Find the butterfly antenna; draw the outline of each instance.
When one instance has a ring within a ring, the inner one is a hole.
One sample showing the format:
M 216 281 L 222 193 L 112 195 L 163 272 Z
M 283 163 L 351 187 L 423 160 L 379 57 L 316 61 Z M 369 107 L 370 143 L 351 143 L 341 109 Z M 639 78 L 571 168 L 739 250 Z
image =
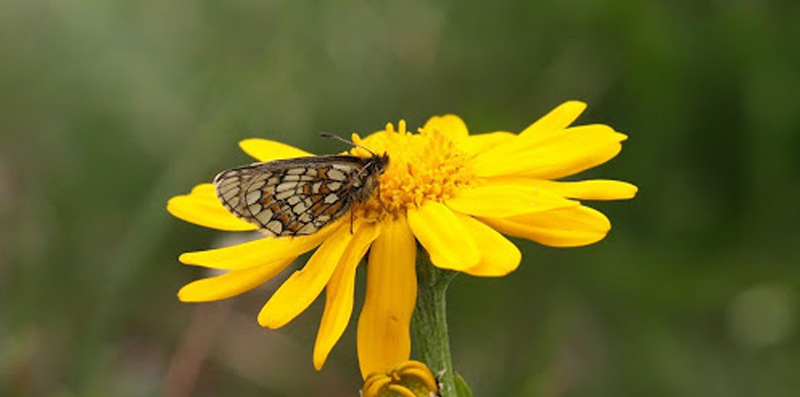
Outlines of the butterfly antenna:
M 365 150 L 374 156 L 376 156 L 376 154 L 365 146 L 359 144 L 355 144 L 355 143 L 351 141 L 341 137 L 340 136 L 325 132 L 320 132 L 320 136 L 324 138 L 330 138 L 335 139 L 348 144 L 352 145 L 352 146 L 361 148 Z

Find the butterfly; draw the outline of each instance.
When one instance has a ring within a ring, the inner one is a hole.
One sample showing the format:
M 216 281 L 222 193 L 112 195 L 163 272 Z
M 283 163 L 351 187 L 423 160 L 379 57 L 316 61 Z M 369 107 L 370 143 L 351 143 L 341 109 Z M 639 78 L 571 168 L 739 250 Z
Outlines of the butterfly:
M 372 155 L 366 158 L 349 155 L 308 156 L 257 163 L 233 168 L 219 173 L 213 180 L 217 197 L 226 209 L 239 218 L 257 225 L 265 232 L 275 237 L 307 235 L 312 234 L 344 215 L 354 203 L 367 201 L 379 183 L 378 178 L 388 168 L 389 160 L 388 154 L 377 155 L 366 148 L 333 135 L 322 133 L 324 137 L 336 138 L 367 150 Z

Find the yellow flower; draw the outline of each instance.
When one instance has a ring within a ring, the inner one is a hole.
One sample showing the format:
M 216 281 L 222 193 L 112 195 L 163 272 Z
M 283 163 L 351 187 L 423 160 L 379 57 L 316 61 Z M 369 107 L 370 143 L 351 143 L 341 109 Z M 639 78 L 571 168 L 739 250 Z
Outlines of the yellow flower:
M 366 379 L 362 391 L 362 397 L 432 397 L 438 395 L 438 386 L 435 378 L 426 365 L 420 362 L 411 360 L 397 365 L 385 373 L 371 373 Z
M 177 294 L 182 301 L 212 301 L 238 295 L 261 284 L 280 273 L 300 255 L 318 247 L 305 266 L 286 280 L 258 314 L 258 322 L 267 328 L 280 328 L 302 312 L 326 289 L 326 303 L 313 354 L 314 366 L 319 370 L 348 324 L 353 309 L 355 269 L 369 250 L 366 294 L 357 329 L 358 354 L 362 375 L 386 371 L 394 364 L 408 359 L 410 351 L 409 325 L 417 293 L 415 266 L 417 242 L 427 251 L 434 266 L 480 276 L 503 276 L 516 269 L 522 257 L 518 249 L 500 233 L 559 247 L 587 245 L 604 238 L 611 226 L 605 215 L 581 204 L 577 199 L 604 200 L 633 198 L 638 188 L 628 183 L 606 180 L 571 182 L 554 181 L 607 162 L 618 153 L 626 136 L 603 124 L 568 127 L 587 106 L 575 101 L 564 103 L 520 133 L 498 132 L 470 136 L 463 121 L 455 115 L 432 117 L 417 134 L 407 133 L 404 121 L 361 139 L 355 133 L 352 140 L 378 154 L 387 153 L 390 160 L 373 197 L 352 207 L 353 215 L 346 215 L 312 235 L 276 238 L 269 237 L 230 247 L 182 254 L 178 260 L 185 264 L 225 270 L 227 274 L 195 281 L 183 287 Z M 256 226 L 234 217 L 217 201 L 212 184 L 200 184 L 187 195 L 171 198 L 167 208 L 174 216 L 199 225 L 229 231 L 256 230 Z M 262 162 L 311 154 L 283 144 L 261 139 L 249 139 L 239 143 L 244 151 Z M 357 147 L 351 154 L 366 157 L 370 153 Z

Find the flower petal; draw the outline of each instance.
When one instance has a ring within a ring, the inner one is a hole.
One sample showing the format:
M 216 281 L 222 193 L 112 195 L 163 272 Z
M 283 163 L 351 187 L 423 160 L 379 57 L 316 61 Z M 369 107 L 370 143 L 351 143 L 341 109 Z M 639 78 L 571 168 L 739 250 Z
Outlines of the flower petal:
M 417 288 L 415 267 L 416 259 L 416 243 L 404 217 L 382 222 L 380 235 L 374 242 L 370 251 L 367 273 L 366 297 L 359 319 L 357 337 L 360 369 L 363 377 L 375 372 L 385 372 L 397 363 L 408 360 L 410 353 L 410 335 L 409 326 L 416 299 Z
M 574 182 L 562 182 L 534 179 L 529 179 L 529 184 L 565 197 L 577 199 L 590 200 L 611 200 L 630 199 L 634 197 L 639 189 L 636 186 L 626 182 L 610 180 L 589 180 Z
M 486 149 L 486 154 L 495 160 L 499 160 L 515 158 L 519 152 L 522 142 L 530 146 L 538 145 L 542 142 L 553 139 L 565 133 L 567 127 L 582 113 L 586 106 L 585 103 L 577 101 L 568 101 L 559 106 L 546 115 L 529 126 L 518 135 L 520 139 L 516 140 L 506 140 Z
M 446 206 L 438 202 L 428 201 L 418 208 L 412 208 L 407 211 L 408 223 L 414 235 L 423 247 L 427 250 L 434 265 L 440 268 L 461 271 L 477 265 L 480 259 L 480 252 L 476 243 L 452 211 Z
M 181 288 L 178 293 L 179 299 L 184 302 L 201 302 L 218 300 L 223 299 L 244 293 L 260 285 L 269 280 L 282 271 L 293 262 L 294 258 L 288 258 L 267 264 L 240 270 L 231 271 L 218 276 L 201 279 L 188 284 Z
M 469 138 L 460 144 L 462 150 L 470 154 L 477 154 L 490 149 L 512 138 L 516 137 L 516 135 L 509 132 L 498 131 L 490 133 L 469 136 Z
M 293 319 L 303 311 L 315 300 L 329 280 L 353 236 L 350 231 L 350 224 L 340 226 L 314 253 L 303 268 L 290 276 L 268 301 L 258 315 L 258 321 L 261 326 L 274 329 L 281 327 Z
M 217 198 L 215 192 L 213 185 L 208 183 L 195 186 L 192 190 L 190 194 L 186 195 L 175 196 L 168 201 L 167 210 L 174 216 L 185 221 L 206 227 L 228 231 L 243 231 L 256 230 L 257 226 L 240 219 L 231 214 L 228 210 L 224 208 Z
M 609 220 L 600 212 L 585 206 L 578 206 L 537 213 L 522 215 L 506 218 L 481 218 L 482 221 L 497 230 L 508 235 L 529 239 L 545 245 L 557 247 L 573 247 L 591 244 L 604 238 L 611 226 Z
M 321 243 L 345 221 L 342 219 L 332 224 L 311 235 L 279 238 L 268 237 L 245 243 L 223 248 L 184 253 L 179 257 L 179 261 L 185 264 L 228 270 L 237 270 L 265 264 L 292 257 L 296 257 L 312 249 Z
M 447 207 L 459 212 L 472 215 L 502 218 L 521 214 L 546 211 L 558 208 L 577 206 L 578 202 L 569 200 L 543 189 L 519 184 L 495 184 L 491 182 L 485 185 L 462 189 L 456 196 L 446 200 Z
M 337 342 L 347 327 L 352 313 L 353 305 L 356 268 L 370 246 L 380 233 L 380 227 L 373 223 L 365 223 L 356 230 L 349 244 L 343 254 L 326 288 L 326 302 L 314 349 L 313 360 L 316 369 L 320 370 L 324 364 L 331 350 Z
M 519 136 L 537 136 L 541 138 L 545 138 L 553 135 L 566 128 L 577 119 L 587 106 L 584 102 L 578 101 L 567 101 L 554 109 L 521 132 Z
M 483 223 L 469 216 L 457 214 L 457 216 L 476 242 L 481 253 L 481 258 L 479 263 L 475 266 L 464 270 L 464 272 L 474 276 L 491 277 L 503 276 L 515 270 L 518 266 L 521 260 L 521 254 L 518 248 L 502 235 Z
M 457 141 L 467 138 L 468 134 L 467 126 L 461 118 L 455 115 L 449 114 L 445 115 L 432 117 L 428 120 L 423 128 L 426 133 L 430 133 L 434 131 L 438 131 L 452 140 Z
M 621 149 L 621 141 L 626 140 L 626 136 L 605 125 L 588 125 L 570 128 L 552 138 L 542 141 L 536 137 L 518 137 L 494 149 L 479 155 L 475 158 L 474 167 L 477 176 L 486 177 L 509 175 L 517 175 L 543 179 L 555 179 L 577 173 L 603 163 L 617 155 Z
M 289 145 L 270 140 L 257 138 L 252 138 L 240 141 L 239 146 L 247 154 L 261 162 L 266 162 L 281 159 L 310 156 L 314 155 L 307 152 Z

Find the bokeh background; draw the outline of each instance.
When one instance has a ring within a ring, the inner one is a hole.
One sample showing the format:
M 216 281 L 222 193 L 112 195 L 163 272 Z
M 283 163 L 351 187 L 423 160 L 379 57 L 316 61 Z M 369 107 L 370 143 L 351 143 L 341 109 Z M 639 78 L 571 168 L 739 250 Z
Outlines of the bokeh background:
M 182 305 L 174 295 L 181 285 L 209 274 L 177 263 L 178 253 L 230 243 L 235 237 L 175 220 L 165 211 L 165 202 L 224 169 L 250 161 L 235 145 L 246 136 L 274 139 L 322 154 L 343 151 L 341 143 L 320 139 L 317 132 L 369 133 L 401 118 L 418 127 L 431 115 L 453 112 L 463 117 L 473 133 L 503 129 L 517 132 L 564 100 L 581 99 L 591 104 L 579 123 L 605 122 L 630 135 L 620 156 L 583 176 L 613 178 L 637 183 L 641 192 L 634 201 L 596 203 L 615 225 L 606 240 L 586 248 L 556 249 L 521 241 L 524 265 L 504 279 L 457 278 L 452 284 L 449 312 L 454 362 L 478 396 L 793 396 L 800 390 L 800 253 L 800 110 L 800 3 L 788 1 L 599 1 L 563 0 L 294 2 L 240 0 L 217 2 L 5 0 L 0 7 L 0 396 L 355 396 L 361 384 L 355 353 L 355 321 L 364 292 L 361 268 L 353 321 L 321 373 L 312 370 L 311 353 L 322 306 L 320 301 L 285 328 L 271 332 L 257 327 L 256 312 L 278 285 L 275 281 L 243 296 L 216 303 Z

